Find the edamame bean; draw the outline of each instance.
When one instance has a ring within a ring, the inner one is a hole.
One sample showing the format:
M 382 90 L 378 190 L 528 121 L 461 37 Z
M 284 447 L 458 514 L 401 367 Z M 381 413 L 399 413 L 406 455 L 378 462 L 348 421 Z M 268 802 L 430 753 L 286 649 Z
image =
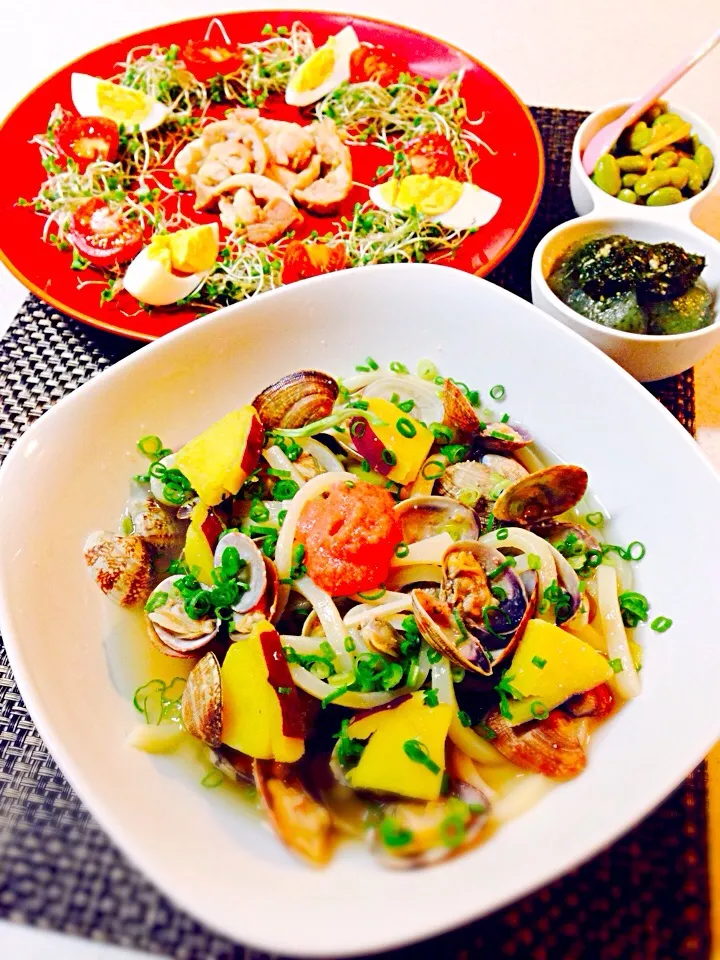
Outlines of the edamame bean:
M 659 116 L 667 112 L 667 101 L 658 100 L 645 112 L 644 119 L 650 124 Z
M 669 150 L 660 154 L 655 160 L 655 169 L 660 170 L 664 170 L 676 166 L 679 158 L 677 153 L 673 150 Z
M 652 133 L 646 122 L 640 121 L 633 126 L 630 133 L 629 142 L 630 149 L 634 151 L 639 151 L 650 143 L 652 137 Z
M 692 134 L 690 139 L 691 141 L 693 153 L 697 152 L 698 148 L 701 146 L 701 142 L 699 136 L 695 134 Z
M 639 155 L 620 156 L 617 160 L 618 165 L 620 170 L 624 173 L 630 172 L 635 173 L 645 173 L 649 169 L 650 161 L 643 156 Z
M 628 203 L 635 204 L 638 202 L 638 198 L 633 189 L 626 188 L 622 188 L 617 195 L 617 199 Z
M 615 197 L 621 188 L 621 179 L 620 170 L 616 158 L 609 154 L 604 154 L 597 161 L 592 177 L 593 182 L 603 191 Z
M 640 174 L 636 173 L 625 173 L 622 178 L 622 184 L 624 188 L 633 188 L 635 184 L 640 178 Z
M 687 170 L 689 174 L 687 186 L 690 191 L 695 194 L 701 191 L 703 186 L 704 180 L 701 170 L 695 160 L 687 158 L 681 158 L 678 163 L 678 167 Z
M 668 174 L 670 178 L 670 185 L 679 189 L 682 190 L 687 186 L 689 178 L 689 172 L 686 168 L 674 167 L 668 170 Z
M 678 188 L 670 186 L 666 186 L 656 190 L 647 197 L 646 204 L 649 206 L 658 206 L 669 205 L 681 202 L 684 197 Z
M 670 178 L 668 170 L 653 170 L 642 177 L 634 184 L 634 190 L 638 196 L 648 196 L 658 189 L 670 186 Z
M 653 127 L 663 126 L 667 125 L 668 126 L 676 127 L 685 123 L 686 121 L 676 113 L 662 113 L 655 118 L 652 123 Z
M 712 152 L 708 146 L 700 143 L 695 150 L 694 157 L 694 161 L 700 170 L 703 177 L 705 183 L 710 177 L 712 173 L 714 165 L 714 158 Z

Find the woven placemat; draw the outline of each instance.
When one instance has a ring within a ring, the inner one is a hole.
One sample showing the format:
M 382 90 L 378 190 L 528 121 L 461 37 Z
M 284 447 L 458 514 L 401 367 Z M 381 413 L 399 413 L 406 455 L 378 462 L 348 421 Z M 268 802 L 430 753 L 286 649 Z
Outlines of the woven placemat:
M 0 917 L 186 960 L 228 960 L 251 953 L 220 939 L 175 908 L 126 862 L 85 810 L 52 761 L 33 726 L 10 673 L 4 649 L 0 648 Z M 389 955 L 398 960 L 409 958 L 529 957 L 538 960 L 581 958 L 656 960 L 709 957 L 709 921 L 704 768 L 699 768 L 659 809 L 630 834 L 588 864 L 510 908 L 450 934 Z M 4 457 L 15 439 L 50 405 L 139 345 L 92 330 L 62 316 L 31 296 L 0 346 L 0 457 Z M 567 184 L 572 137 L 584 113 L 535 108 L 547 155 L 547 182 L 539 212 L 515 251 L 493 274 L 492 280 L 528 298 L 531 253 L 543 233 L 573 215 Z M 693 377 L 689 373 L 653 386 L 653 392 L 690 432 L 694 424 Z

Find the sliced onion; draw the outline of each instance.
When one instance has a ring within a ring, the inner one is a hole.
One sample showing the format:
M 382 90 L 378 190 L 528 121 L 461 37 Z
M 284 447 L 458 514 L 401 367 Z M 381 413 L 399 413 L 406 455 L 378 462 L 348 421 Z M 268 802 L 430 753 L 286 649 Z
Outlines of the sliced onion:
M 638 696 L 641 690 L 640 679 L 634 664 L 620 610 L 617 590 L 618 584 L 616 570 L 612 566 L 601 564 L 596 570 L 596 577 L 598 592 L 598 618 L 601 622 L 607 647 L 608 659 L 619 659 L 623 669 L 615 674 L 610 682 L 614 692 L 625 699 L 632 699 Z
M 454 776 L 479 790 L 490 801 L 494 800 L 497 792 L 487 784 L 480 774 L 473 760 L 469 757 L 453 743 L 450 748 L 450 767 Z
M 305 485 L 307 481 L 297 469 L 292 461 L 290 461 L 285 452 L 278 446 L 274 444 L 263 449 L 263 455 L 270 466 L 274 469 L 288 472 L 293 480 L 301 487 Z
M 345 472 L 345 467 L 336 455 L 326 446 L 314 438 L 307 438 L 297 441 L 304 451 L 308 454 L 327 472 Z
M 373 382 L 386 376 L 385 372 L 377 370 L 365 373 L 361 373 L 343 380 L 342 385 L 349 393 L 353 393 L 363 389 Z
M 449 533 L 444 532 L 434 536 L 409 544 L 407 553 L 404 557 L 393 556 L 390 564 L 391 568 L 406 567 L 418 565 L 435 564 L 440 565 L 444 554 L 454 541 Z
M 426 582 L 431 583 L 441 583 L 443 578 L 441 567 L 436 564 L 418 564 L 409 567 L 391 568 L 387 581 L 387 586 L 392 590 L 399 590 L 411 584 Z
M 307 502 L 318 497 L 340 482 L 347 481 L 357 482 L 357 476 L 346 472 L 333 472 L 319 475 L 306 482 L 291 501 L 287 502 L 287 513 L 278 538 L 275 554 L 275 561 L 280 581 L 289 578 L 292 565 L 292 554 L 297 524 L 302 510 Z M 279 583 L 276 618 L 280 617 L 285 608 L 289 594 L 288 584 Z
M 399 599 L 394 599 L 382 604 L 370 605 L 362 604 L 350 610 L 343 620 L 346 627 L 359 625 L 371 618 L 378 618 L 389 617 L 400 612 L 412 610 L 412 603 L 410 595 L 401 595 Z
M 540 774 L 527 774 L 520 779 L 507 794 L 496 800 L 493 805 L 491 815 L 493 822 L 502 824 L 514 819 L 527 811 L 539 802 L 554 786 L 554 782 Z
M 320 588 L 306 575 L 294 581 L 293 588 L 304 596 L 311 604 L 321 623 L 326 639 L 335 651 L 336 657 L 343 671 L 352 671 L 353 663 L 350 654 L 345 648 L 344 642 L 347 635 L 347 631 L 335 604 L 330 596 Z
M 463 726 L 458 717 L 458 707 L 455 695 L 450 665 L 447 659 L 443 657 L 436 663 L 432 665 L 432 686 L 437 689 L 440 702 L 449 704 L 452 709 L 449 736 L 454 745 L 470 758 L 486 765 L 493 766 L 506 763 L 504 757 L 487 741 L 481 737 L 470 727 Z
M 399 397 L 400 402 L 410 399 L 414 400 L 414 405 L 409 415 L 427 424 L 443 422 L 444 412 L 443 402 L 428 382 L 410 375 L 408 376 L 386 376 L 376 379 L 363 390 L 363 398 L 381 398 L 390 401 L 395 394 Z

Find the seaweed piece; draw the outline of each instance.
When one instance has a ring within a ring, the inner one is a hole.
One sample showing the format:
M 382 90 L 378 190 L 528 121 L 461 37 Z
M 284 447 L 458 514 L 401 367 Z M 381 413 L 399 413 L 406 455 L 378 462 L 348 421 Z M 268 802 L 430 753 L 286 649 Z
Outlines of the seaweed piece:
M 649 318 L 649 332 L 653 334 L 668 335 L 686 333 L 708 326 L 713 322 L 714 312 L 714 297 L 704 283 L 698 282 L 683 294 L 671 300 L 648 301 L 645 308 Z
M 706 264 L 705 256 L 689 253 L 676 244 L 668 242 L 651 245 L 645 273 L 640 279 L 639 290 L 641 297 L 649 299 L 675 299 L 685 293 L 698 279 Z
M 651 248 L 646 244 L 631 239 L 623 235 L 611 235 L 591 240 L 570 256 L 568 262 L 578 286 L 594 299 L 610 296 L 620 292 L 634 290 L 646 275 Z

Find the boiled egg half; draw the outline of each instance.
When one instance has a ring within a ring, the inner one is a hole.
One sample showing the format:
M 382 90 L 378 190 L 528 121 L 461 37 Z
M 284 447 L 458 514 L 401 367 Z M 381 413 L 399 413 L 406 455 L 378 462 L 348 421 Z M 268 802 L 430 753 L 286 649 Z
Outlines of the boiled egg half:
M 301 107 L 314 103 L 333 91 L 350 77 L 350 59 L 352 52 L 361 45 L 353 26 L 347 26 L 329 39 L 310 56 L 297 70 L 288 83 L 286 91 L 286 102 L 291 105 Z
M 139 301 L 155 306 L 165 306 L 175 303 L 191 294 L 209 274 L 218 257 L 219 249 L 218 223 L 212 223 L 193 227 L 153 237 L 151 243 L 142 250 L 129 265 L 123 280 L 124 289 Z
M 156 128 L 164 122 L 169 112 L 169 108 L 144 92 L 119 85 L 110 81 L 80 73 L 73 73 L 71 77 L 71 97 L 76 110 L 82 117 L 99 116 L 106 117 L 129 129 L 138 127 L 140 131 L 146 132 Z
M 369 196 L 372 202 L 381 209 L 391 212 L 408 213 L 413 207 L 421 214 L 435 222 L 454 230 L 462 230 L 485 225 L 496 215 L 501 204 L 501 198 L 471 183 L 457 181 L 447 177 L 432 177 L 427 174 L 414 174 L 398 179 L 391 179 L 370 189 Z

